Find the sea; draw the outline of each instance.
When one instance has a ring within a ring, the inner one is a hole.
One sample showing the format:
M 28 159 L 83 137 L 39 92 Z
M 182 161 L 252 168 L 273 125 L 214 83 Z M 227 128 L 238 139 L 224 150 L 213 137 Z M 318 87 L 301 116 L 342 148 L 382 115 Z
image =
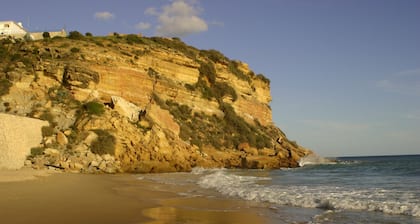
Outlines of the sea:
M 343 157 L 339 158 L 313 161 L 309 160 L 301 160 L 302 167 L 289 169 L 267 170 L 221 169 L 207 169 L 197 168 L 189 173 L 155 174 L 137 175 L 136 178 L 148 180 L 175 186 L 183 186 L 176 191 L 182 197 L 215 197 L 237 199 L 247 201 L 249 206 L 258 210 L 260 215 L 266 217 L 269 223 L 297 223 L 324 224 L 355 223 L 420 224 L 420 155 L 404 155 L 396 156 Z

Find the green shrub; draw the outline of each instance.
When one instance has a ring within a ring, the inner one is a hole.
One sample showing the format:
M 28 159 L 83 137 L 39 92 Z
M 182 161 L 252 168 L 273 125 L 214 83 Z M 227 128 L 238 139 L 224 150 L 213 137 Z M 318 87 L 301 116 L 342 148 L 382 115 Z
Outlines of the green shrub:
M 255 77 L 258 79 L 259 79 L 268 84 L 270 84 L 270 80 L 262 74 L 259 74 Z
M 195 59 L 197 55 L 198 50 L 197 49 L 187 45 L 179 38 L 172 38 L 172 39 L 161 37 L 151 37 L 153 38 L 149 38 L 156 44 L 157 44 L 176 50 L 182 53 L 186 56 L 192 59 Z
M 218 82 L 214 85 L 213 89 L 215 94 L 218 99 L 222 98 L 227 95 L 231 96 L 234 102 L 235 101 L 236 101 L 238 96 L 237 95 L 235 89 L 225 82 Z
M 51 37 L 49 32 L 43 32 L 42 36 L 43 36 L 44 39 L 50 39 Z
M 220 63 L 224 64 L 224 63 L 229 60 L 220 52 L 216 50 L 212 49 L 208 50 L 202 50 L 200 51 L 200 55 L 208 58 L 215 63 Z
M 43 120 L 48 121 L 50 125 L 51 126 L 55 126 L 56 124 L 55 117 L 51 112 L 47 111 L 48 112 L 43 112 L 45 113 L 41 114 L 40 119 Z
M 96 40 L 93 41 L 97 46 L 104 47 L 106 46 L 100 41 Z
M 63 44 L 59 45 L 59 48 L 66 48 L 70 47 L 70 44 L 68 43 L 61 43 Z M 38 51 L 37 48 L 36 50 Z M 36 54 L 35 52 L 34 54 Z
M 173 101 L 169 100 L 168 100 L 164 103 L 167 105 L 168 105 L 170 113 L 174 116 L 176 120 L 183 121 L 185 121 L 182 123 L 184 123 L 190 119 L 192 114 L 192 110 L 189 106 L 185 105 L 181 105 Z
M 195 91 L 195 86 L 187 83 L 183 86 L 188 90 L 191 91 Z
M 139 36 L 135 34 L 129 34 L 125 36 L 125 38 L 128 44 L 142 44 L 144 43 L 142 38 Z
M 195 86 L 202 94 L 202 97 L 206 99 L 211 99 L 216 96 L 215 95 L 212 89 L 207 85 L 206 81 L 203 80 L 201 76 Z
M 238 62 L 234 61 L 230 61 L 228 67 L 229 71 L 233 74 L 240 79 L 250 82 L 250 77 L 243 73 L 238 67 Z
M 105 111 L 105 110 L 104 104 L 101 103 L 96 101 L 91 101 L 87 103 L 86 102 L 83 106 L 83 109 L 90 115 L 102 115 Z
M 42 132 L 42 136 L 45 137 L 51 136 L 55 133 L 55 129 L 53 127 L 49 126 L 44 126 L 41 128 Z
M 207 78 L 210 83 L 210 84 L 214 84 L 216 81 L 216 71 L 213 63 L 209 62 L 201 62 L 200 60 L 200 65 L 199 70 L 200 76 L 202 76 L 207 77 Z
M 45 149 L 46 148 L 40 147 L 33 147 L 35 148 L 31 148 L 31 156 L 34 157 L 38 155 L 42 155 Z
M 73 53 L 77 53 L 80 52 L 80 49 L 75 47 L 74 47 L 69 50 Z
M 9 90 L 12 85 L 12 84 L 9 80 L 2 78 L 4 79 L 0 79 L 0 96 L 7 95 L 9 92 Z
M 85 38 L 80 32 L 76 31 L 72 31 L 70 32 L 69 33 L 68 38 L 70 39 L 79 40 L 83 40 Z
M 86 32 L 85 35 L 87 37 L 92 37 L 93 36 L 92 33 L 88 32 Z
M 91 147 L 91 151 L 94 153 L 101 155 L 107 154 L 114 155 L 115 153 L 116 138 L 111 134 L 108 131 L 100 129 L 95 129 L 97 130 L 92 130 L 99 136 L 96 140 L 92 142 Z
M 21 55 L 17 53 L 16 54 L 12 54 L 10 58 L 10 59 L 12 62 L 21 61 L 22 59 L 22 55 Z

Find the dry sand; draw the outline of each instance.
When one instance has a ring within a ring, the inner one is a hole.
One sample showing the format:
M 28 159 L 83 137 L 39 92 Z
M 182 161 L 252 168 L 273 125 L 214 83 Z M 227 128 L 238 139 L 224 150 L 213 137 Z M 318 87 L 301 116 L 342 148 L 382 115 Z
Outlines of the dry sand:
M 168 191 L 168 186 L 144 180 L 138 180 L 131 174 L 115 175 L 92 175 L 59 173 L 48 176 L 49 172 L 38 172 L 27 170 L 25 171 L 0 171 L 0 211 L 1 223 L 64 223 L 104 223 L 117 223 L 121 224 L 130 223 L 151 223 L 155 224 L 166 223 L 236 223 L 240 224 L 253 223 L 267 223 L 265 219 L 241 200 L 213 198 L 191 198 L 178 196 L 172 189 Z M 20 179 L 26 181 L 15 181 Z

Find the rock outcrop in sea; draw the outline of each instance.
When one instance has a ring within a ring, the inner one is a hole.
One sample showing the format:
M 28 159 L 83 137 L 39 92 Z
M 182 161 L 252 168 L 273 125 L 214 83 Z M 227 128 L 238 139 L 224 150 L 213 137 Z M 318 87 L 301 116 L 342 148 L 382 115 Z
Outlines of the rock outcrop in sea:
M 69 38 L 56 38 L 30 42 L 14 42 L 1 39 L 0 54 L 3 59 L 0 63 L 0 113 L 48 121 L 48 125 L 41 129 L 43 137 L 39 146 L 32 148 L 26 164 L 35 168 L 51 168 L 79 172 L 159 172 L 188 171 L 194 167 L 265 168 L 296 167 L 300 158 L 312 152 L 290 140 L 272 121 L 270 86 L 270 81 L 261 74 L 256 74 L 243 62 L 232 60 L 215 50 L 200 50 L 187 45 L 177 38 L 143 37 L 135 35 L 117 35 L 106 37 L 86 37 L 77 32 L 71 32 Z M 9 133 L 4 133 L 6 138 L 17 138 Z

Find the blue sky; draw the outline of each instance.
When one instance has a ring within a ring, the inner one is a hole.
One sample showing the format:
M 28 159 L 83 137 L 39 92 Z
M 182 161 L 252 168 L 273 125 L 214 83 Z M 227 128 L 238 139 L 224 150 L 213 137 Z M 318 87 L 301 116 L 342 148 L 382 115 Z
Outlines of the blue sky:
M 420 154 L 420 0 L 265 0 L 261 1 L 249 0 L 120 0 L 76 0 L 68 1 L 46 0 L 15 0 L 3 3 L 0 12 L 0 20 L 11 20 L 20 21 L 30 30 L 44 31 L 65 28 L 69 31 L 91 32 L 95 35 L 105 35 L 111 32 L 128 33 L 142 33 L 146 36 L 179 36 L 187 43 L 201 49 L 217 49 L 230 58 L 247 62 L 256 73 L 261 73 L 271 79 L 272 106 L 274 122 L 292 139 L 324 156 L 407 154 Z

